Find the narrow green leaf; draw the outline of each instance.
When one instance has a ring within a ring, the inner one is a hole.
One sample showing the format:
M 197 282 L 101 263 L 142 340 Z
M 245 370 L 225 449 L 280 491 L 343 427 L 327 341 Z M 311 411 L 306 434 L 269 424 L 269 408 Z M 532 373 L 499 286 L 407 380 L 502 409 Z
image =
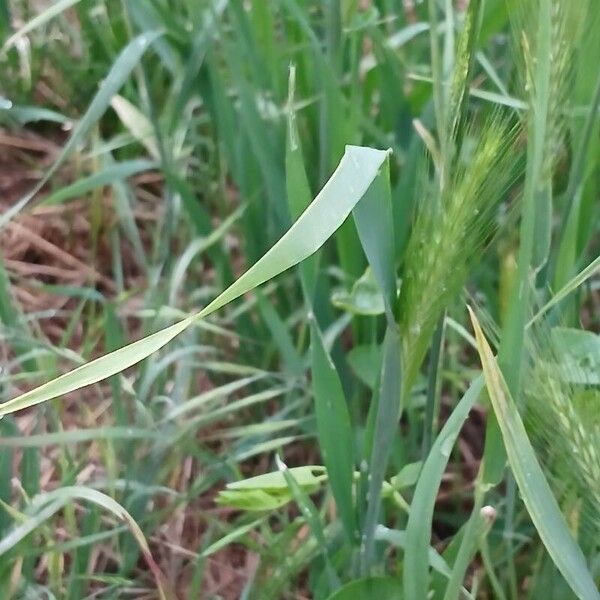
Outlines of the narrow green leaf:
M 598 271 L 600 270 L 600 255 L 586 267 L 569 281 L 542 307 L 527 324 L 527 327 L 529 327 L 548 311 L 576 289 L 583 283 Z
M 32 123 L 43 121 L 53 122 L 62 125 L 70 124 L 70 120 L 67 116 L 52 110 L 35 106 L 23 105 L 13 105 L 9 103 L 5 106 L 0 106 L 0 120 L 4 121 L 6 116 L 23 126 Z M 2 104 L 2 100 L 0 97 L 0 104 Z
M 108 166 L 93 174 L 83 178 L 69 185 L 65 186 L 49 195 L 43 201 L 44 205 L 60 203 L 72 198 L 84 195 L 96 189 L 113 183 L 118 180 L 123 180 L 142 172 L 147 171 L 156 167 L 156 163 L 142 159 L 115 163 Z
M 489 518 L 482 505 L 483 499 L 483 492 L 476 492 L 476 496 L 474 505 L 471 516 L 460 532 L 462 536 L 456 555 L 449 580 L 446 585 L 444 596 L 444 600 L 459 600 L 461 597 L 461 589 L 467 570 L 472 563 L 474 555 L 482 539 L 484 539 L 493 524 L 493 519 Z M 482 469 L 479 474 L 483 474 Z M 454 539 L 458 539 L 457 535 Z
M 283 364 L 283 370 L 294 376 L 301 376 L 305 369 L 303 360 L 295 346 L 293 340 L 292 335 L 284 321 L 271 302 L 266 299 L 261 290 L 257 289 L 256 292 L 258 309 L 271 335 L 271 337 L 277 348 Z
M 350 540 L 356 541 L 356 519 L 352 497 L 354 464 L 353 433 L 347 403 L 337 371 L 324 345 L 321 333 L 313 317 L 311 321 L 311 334 L 312 382 L 319 444 L 335 500 L 343 523 Z
M 294 107 L 294 103 L 296 72 L 295 65 L 291 65 L 289 74 L 288 95 L 288 115 L 286 149 L 286 185 L 289 208 L 293 219 L 297 219 L 310 203 L 311 198 L 310 189 L 303 158 L 300 136 L 297 125 L 297 116 Z
M 375 536 L 378 541 L 384 541 L 389 543 L 396 547 L 400 548 L 406 552 L 407 540 L 406 531 L 390 529 L 382 525 L 378 525 L 376 529 Z M 449 566 L 444 559 L 433 547 L 429 546 L 428 555 L 429 566 L 446 578 L 451 577 L 451 571 Z
M 549 554 L 571 588 L 581 600 L 599 600 L 600 595 L 590 574 L 583 553 L 573 538 L 552 492 L 538 462 L 520 416 L 482 330 L 474 313 L 470 311 L 487 387 L 503 438 L 509 462 L 526 507 Z
M 137 523 L 127 511 L 116 501 L 100 491 L 82 486 L 65 486 L 53 491 L 41 494 L 35 497 L 32 502 L 32 507 L 39 507 L 34 515 L 16 527 L 4 538 L 0 542 L 0 555 L 5 553 L 26 536 L 70 502 L 77 499 L 86 500 L 103 508 L 111 513 L 120 520 L 126 523 L 139 546 L 150 569 L 154 575 L 161 600 L 174 597 L 168 590 L 165 578 L 152 556 L 144 534 Z
M 83 443 L 96 440 L 148 440 L 159 441 L 163 436 L 157 431 L 128 427 L 116 426 L 114 427 L 102 427 L 96 428 L 67 430 L 58 432 L 29 435 L 0 437 L 0 447 L 16 448 L 25 447 L 42 447 L 50 445 Z
M 374 430 L 372 447 L 369 465 L 367 505 L 362 534 L 361 545 L 361 557 L 362 573 L 366 575 L 369 571 L 374 557 L 375 531 L 380 509 L 381 491 L 393 444 L 394 436 L 398 434 L 398 423 L 401 412 L 401 343 L 399 333 L 395 325 L 388 325 L 384 339 L 377 412 L 374 418 Z
M 288 115 L 285 166 L 287 199 L 292 219 L 297 219 L 310 203 L 311 196 L 310 187 L 305 167 L 300 138 L 298 130 L 296 113 L 294 109 L 295 79 L 295 65 L 290 65 L 288 89 Z M 318 255 L 307 260 L 300 268 L 302 282 L 305 289 L 305 293 L 309 299 L 314 295 L 317 274 Z
M 427 597 L 428 589 L 428 554 L 435 503 L 437 493 L 453 447 L 463 424 L 478 398 L 485 383 L 480 375 L 472 383 L 455 408 L 436 439 L 424 464 L 414 493 L 406 530 L 407 539 L 404 566 L 404 594 L 406 600 L 421 600 Z
M 201 556 L 206 557 L 211 555 L 233 542 L 235 542 L 254 529 L 264 521 L 264 517 L 263 517 L 244 525 L 236 528 L 209 546 L 202 552 Z
M 366 191 L 386 159 L 388 152 L 353 146 L 348 146 L 345 155 L 331 178 L 308 208 L 282 237 L 260 260 L 206 307 L 198 313 L 120 349 L 81 366 L 74 370 L 0 405 L 0 415 L 7 414 L 57 397 L 102 380 L 118 373 L 151 355 L 189 327 L 234 300 L 300 262 L 318 250 L 345 220 Z
M 38 527 L 64 507 L 65 502 L 61 500 L 56 500 L 47 504 L 30 517 L 24 520 L 10 530 L 0 541 L 0 556 L 4 555 L 17 545 L 17 544 Z M 12 513 L 13 518 L 17 515 Z
M 362 201 L 355 208 L 353 213 L 360 240 L 376 280 L 382 290 L 383 294 L 387 317 L 390 324 L 395 322 L 394 314 L 397 296 L 395 262 L 395 247 L 389 174 L 389 169 L 386 165 L 380 172 L 367 191 Z
M 319 513 L 316 507 L 307 494 L 304 488 L 299 485 L 283 461 L 276 455 L 276 463 L 286 482 L 300 510 L 303 517 L 310 529 L 324 557 L 326 567 L 326 571 L 329 581 L 330 589 L 334 589 L 338 588 L 340 584 L 339 579 L 332 563 L 327 542 Z

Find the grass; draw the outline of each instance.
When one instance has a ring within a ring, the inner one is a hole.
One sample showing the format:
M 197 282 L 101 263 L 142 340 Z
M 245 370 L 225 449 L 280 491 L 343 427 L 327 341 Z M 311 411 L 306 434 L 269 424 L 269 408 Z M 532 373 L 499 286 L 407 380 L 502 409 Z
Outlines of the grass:
M 358 598 L 549 598 L 599 598 L 598 414 L 598 248 L 599 16 L 592 3 L 552 0 L 401 3 L 385 1 L 279 2 L 127 0 L 0 1 L 0 162 L 3 166 L 0 263 L 0 590 L 3 598 Z

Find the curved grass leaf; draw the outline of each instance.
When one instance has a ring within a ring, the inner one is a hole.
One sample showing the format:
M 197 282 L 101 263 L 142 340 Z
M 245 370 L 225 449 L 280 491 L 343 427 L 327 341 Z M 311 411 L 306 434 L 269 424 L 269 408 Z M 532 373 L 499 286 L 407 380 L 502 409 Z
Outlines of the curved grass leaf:
M 32 506 L 39 509 L 33 515 L 14 528 L 11 532 L 0 541 L 0 555 L 4 554 L 14 547 L 21 540 L 73 500 L 86 500 L 101 507 L 110 512 L 127 525 L 139 546 L 147 563 L 155 578 L 161 600 L 166 600 L 174 597 L 168 590 L 165 578 L 152 556 L 144 534 L 135 520 L 119 503 L 105 494 L 97 490 L 80 486 L 66 486 L 47 493 L 40 494 L 33 499 Z
M 404 594 L 406 600 L 420 600 L 427 597 L 428 587 L 428 564 L 429 542 L 437 493 L 453 447 L 462 426 L 483 388 L 483 379 L 480 375 L 472 383 L 452 413 L 436 439 L 422 469 L 414 494 L 406 530 L 406 550 L 404 564 Z
M 143 159 L 138 159 L 112 164 L 94 173 L 60 189 L 46 197 L 43 201 L 44 205 L 61 203 L 72 198 L 84 195 L 91 191 L 99 188 L 128 178 L 141 172 L 147 171 L 156 167 L 157 163 Z
M 7 117 L 22 126 L 43 121 L 65 125 L 70 123 L 70 119 L 66 116 L 56 111 L 50 109 L 27 105 L 14 105 L 8 101 L 3 105 L 3 99 L 0 97 L 0 121 L 4 121 Z
M 346 151 L 337 169 L 308 208 L 273 247 L 256 263 L 228 288 L 201 311 L 168 327 L 93 361 L 0 405 L 0 416 L 38 404 L 103 380 L 128 368 L 154 353 L 189 327 L 251 290 L 300 262 L 318 250 L 346 219 L 372 183 L 386 159 L 389 152 L 354 146 L 347 146 Z
M 375 538 L 379 541 L 384 541 L 406 552 L 407 542 L 407 536 L 405 531 L 388 528 L 382 525 L 378 525 L 375 532 Z M 433 547 L 429 546 L 428 553 L 428 560 L 430 567 L 448 579 L 451 575 L 451 569 L 444 559 Z
M 489 345 L 474 313 L 470 311 L 487 387 L 503 438 L 509 462 L 526 507 L 545 547 L 559 570 L 571 588 L 581 600 L 600 600 L 600 594 L 587 567 L 584 555 L 571 534 L 554 496 L 538 462 L 522 421 Z
M 236 528 L 206 548 L 201 555 L 204 558 L 209 556 L 233 542 L 238 540 L 257 527 L 264 521 L 263 517 L 242 526 Z
M 586 267 L 564 285 L 530 320 L 527 324 L 527 327 L 529 327 L 548 311 L 576 289 L 599 270 L 600 270 L 600 255 Z

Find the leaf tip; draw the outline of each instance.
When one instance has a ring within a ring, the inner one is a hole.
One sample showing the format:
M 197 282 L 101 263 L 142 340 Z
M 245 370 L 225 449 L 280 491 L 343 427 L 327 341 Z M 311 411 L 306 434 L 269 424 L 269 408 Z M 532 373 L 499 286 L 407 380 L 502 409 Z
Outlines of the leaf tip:
M 484 338 L 482 330 L 476 315 L 474 311 L 469 304 L 467 308 L 469 315 L 477 341 L 480 343 Z

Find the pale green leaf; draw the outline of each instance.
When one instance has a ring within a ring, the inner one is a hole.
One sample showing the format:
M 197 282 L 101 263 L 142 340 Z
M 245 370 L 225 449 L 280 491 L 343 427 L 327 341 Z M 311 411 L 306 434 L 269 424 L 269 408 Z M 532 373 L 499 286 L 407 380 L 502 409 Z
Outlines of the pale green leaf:
M 131 344 L 79 367 L 74 370 L 0 405 L 0 416 L 49 400 L 105 379 L 122 371 L 151 355 L 189 327 L 236 299 L 305 259 L 319 249 L 344 221 L 371 184 L 387 157 L 388 152 L 353 146 L 348 146 L 338 168 L 308 208 L 273 247 L 253 266 L 228 288 L 200 312 Z
M 524 502 L 543 543 L 554 562 L 571 588 L 581 600 L 599 600 L 600 595 L 587 566 L 584 555 L 572 536 L 549 485 L 538 462 L 515 404 L 509 393 L 504 379 L 476 317 L 471 310 L 471 316 L 489 395 L 499 424 L 510 465 Z

